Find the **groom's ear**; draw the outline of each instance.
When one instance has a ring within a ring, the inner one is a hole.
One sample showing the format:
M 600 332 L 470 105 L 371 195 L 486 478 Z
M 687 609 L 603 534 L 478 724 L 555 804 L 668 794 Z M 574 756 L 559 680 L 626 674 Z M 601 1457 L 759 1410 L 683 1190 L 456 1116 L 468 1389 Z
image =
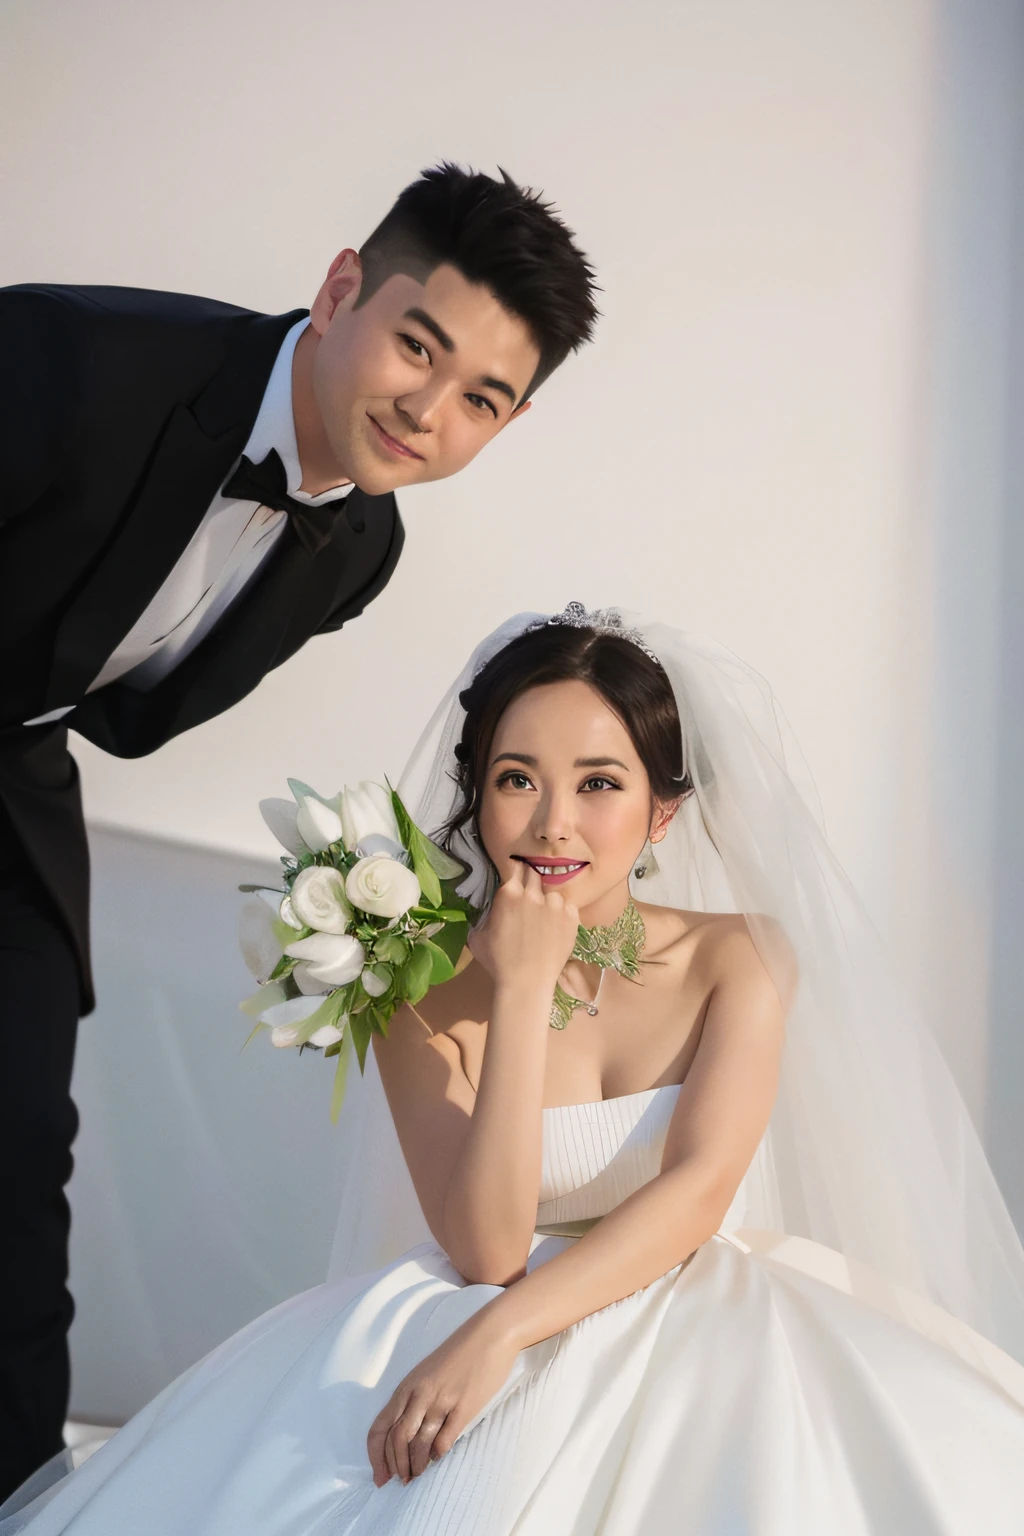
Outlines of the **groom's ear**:
M 310 311 L 311 322 L 319 334 L 324 334 L 338 308 L 351 310 L 357 302 L 362 285 L 363 275 L 362 263 L 357 252 L 351 248 L 346 248 L 339 253 L 331 264 L 326 278 L 317 294 Z
M 527 400 L 518 406 L 512 411 L 504 424 L 506 426 L 529 410 L 532 404 L 532 400 Z

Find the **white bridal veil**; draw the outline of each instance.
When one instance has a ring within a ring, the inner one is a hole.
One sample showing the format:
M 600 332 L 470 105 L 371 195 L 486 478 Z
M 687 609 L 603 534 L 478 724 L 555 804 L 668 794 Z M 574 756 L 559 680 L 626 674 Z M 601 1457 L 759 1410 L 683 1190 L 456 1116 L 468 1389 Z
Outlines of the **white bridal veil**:
M 862 1284 L 933 1302 L 1024 1362 L 1024 1254 L 958 1091 L 929 1031 L 895 981 L 877 935 L 824 839 L 812 801 L 797 785 L 803 767 L 764 680 L 714 643 L 625 613 L 620 621 L 639 634 L 667 671 L 682 724 L 685 766 L 695 786 L 658 849 L 659 871 L 636 888 L 645 901 L 693 910 L 742 912 L 766 965 L 785 987 L 795 954 L 799 978 L 789 1017 L 780 1090 L 770 1126 L 724 1226 L 790 1234 L 836 1250 L 864 1278 Z M 341 1118 L 346 1170 L 331 1276 L 368 1271 L 428 1238 L 370 1054 L 364 1079 L 353 1069 Z M 465 718 L 458 696 L 490 657 L 543 614 L 520 614 L 485 638 L 437 709 L 411 757 L 399 788 L 416 822 L 430 833 L 443 825 L 455 803 L 454 752 Z M 470 840 L 461 849 L 472 866 L 463 890 L 479 899 L 486 891 L 485 861 Z

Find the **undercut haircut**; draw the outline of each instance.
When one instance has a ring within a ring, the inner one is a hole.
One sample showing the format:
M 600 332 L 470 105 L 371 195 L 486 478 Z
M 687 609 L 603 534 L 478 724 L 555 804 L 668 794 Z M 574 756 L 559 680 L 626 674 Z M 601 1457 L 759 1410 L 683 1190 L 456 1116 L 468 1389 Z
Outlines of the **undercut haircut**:
M 356 308 L 368 301 L 387 279 L 399 271 L 423 283 L 440 264 L 453 265 L 468 282 L 486 285 L 506 310 L 524 322 L 541 354 L 537 368 L 519 405 L 570 355 L 591 339 L 597 317 L 595 273 L 569 229 L 537 191 L 520 186 L 502 169 L 501 180 L 445 162 L 422 172 L 418 180 L 407 186 L 360 250 L 364 278 Z

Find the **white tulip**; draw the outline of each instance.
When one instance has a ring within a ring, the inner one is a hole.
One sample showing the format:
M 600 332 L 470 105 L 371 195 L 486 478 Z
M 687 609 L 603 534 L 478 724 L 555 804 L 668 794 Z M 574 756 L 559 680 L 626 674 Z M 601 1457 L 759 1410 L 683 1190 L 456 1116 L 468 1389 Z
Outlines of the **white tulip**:
M 330 984 L 321 980 L 314 976 L 308 963 L 299 961 L 295 966 L 291 974 L 292 979 L 303 996 L 323 996 L 330 988 Z
M 299 834 L 308 848 L 314 852 L 323 851 L 342 838 L 341 818 L 333 808 L 317 798 L 310 796 L 299 801 L 296 816 L 296 826 Z
M 390 983 L 377 976 L 368 966 L 361 974 L 362 985 L 368 996 L 373 997 L 381 996 L 387 989 Z
M 274 1002 L 259 1015 L 260 1021 L 273 1031 L 286 1026 L 297 1026 L 310 1017 L 322 1004 L 322 998 L 301 997 Z
M 306 846 L 297 828 L 298 807 L 293 801 L 280 798 L 271 798 L 259 801 L 259 809 L 268 828 L 287 851 L 297 856 L 307 851 Z
M 352 909 L 346 897 L 344 876 L 332 867 L 312 866 L 301 871 L 295 880 L 291 895 L 292 910 L 299 921 L 297 926 L 307 926 L 324 933 L 339 934 L 345 933 L 352 915 Z
M 254 896 L 243 903 L 239 916 L 239 942 L 244 962 L 251 973 L 260 983 L 266 982 L 282 957 L 283 950 L 274 933 L 274 914 L 264 901 Z
M 316 933 L 304 939 L 298 940 L 286 946 L 285 953 L 306 963 L 305 977 L 310 981 L 325 983 L 331 987 L 344 985 L 359 976 L 365 964 L 365 952 L 361 943 L 351 935 L 343 934 Z
M 395 858 L 404 857 L 404 851 L 390 793 L 385 787 L 371 781 L 362 781 L 354 788 L 346 787 L 340 797 L 340 811 L 344 843 L 347 852 L 358 852 L 364 856 L 383 853 Z
M 328 1024 L 323 1026 L 314 1032 L 310 1038 L 310 1044 L 324 1048 L 339 1042 L 343 1036 L 343 1030 L 335 1025 Z
M 284 1048 L 296 1045 L 299 1033 L 299 1026 L 292 1024 L 275 1025 L 271 1030 L 271 1042 L 275 1047 Z
M 353 906 L 373 915 L 391 918 L 399 918 L 420 899 L 420 886 L 415 874 L 403 864 L 383 854 L 377 854 L 360 860 L 350 871 L 346 880 L 346 893 Z

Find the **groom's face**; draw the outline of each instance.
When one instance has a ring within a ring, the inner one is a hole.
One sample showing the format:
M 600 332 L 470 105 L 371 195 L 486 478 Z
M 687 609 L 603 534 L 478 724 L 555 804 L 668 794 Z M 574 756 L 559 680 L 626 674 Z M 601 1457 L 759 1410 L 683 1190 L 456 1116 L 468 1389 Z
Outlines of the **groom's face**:
M 319 338 L 312 366 L 313 392 L 326 437 L 339 466 L 364 492 L 373 495 L 455 474 L 529 405 L 516 408 L 536 371 L 541 353 L 524 323 L 504 309 L 488 287 L 471 283 L 452 266 L 442 265 L 420 280 L 403 273 L 391 274 L 365 302 L 358 304 L 360 275 L 358 258 L 349 251 L 336 263 L 310 314 Z

